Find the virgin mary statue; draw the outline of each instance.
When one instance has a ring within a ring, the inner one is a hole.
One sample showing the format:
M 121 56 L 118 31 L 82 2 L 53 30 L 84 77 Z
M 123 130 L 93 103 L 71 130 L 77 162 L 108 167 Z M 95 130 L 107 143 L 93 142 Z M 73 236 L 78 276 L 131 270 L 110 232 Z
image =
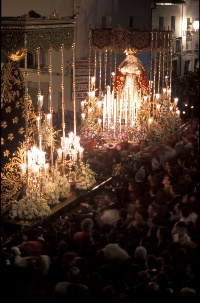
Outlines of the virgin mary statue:
M 122 100 L 122 102 L 128 102 L 128 106 L 131 110 L 129 114 L 131 114 L 131 119 L 132 121 L 137 119 L 137 112 L 145 95 L 148 96 L 149 92 L 149 83 L 146 71 L 140 60 L 135 56 L 136 50 L 132 49 L 128 49 L 126 52 L 126 58 L 122 61 L 118 67 L 114 83 L 115 97 Z
M 134 92 L 137 96 L 142 94 L 143 95 L 148 95 L 149 93 L 149 83 L 146 71 L 140 60 L 135 56 L 136 52 L 136 50 L 130 49 L 126 51 L 126 58 L 122 61 L 118 67 L 116 76 L 115 81 L 115 94 L 125 92 L 126 94 L 129 90 L 129 94 L 134 94 Z

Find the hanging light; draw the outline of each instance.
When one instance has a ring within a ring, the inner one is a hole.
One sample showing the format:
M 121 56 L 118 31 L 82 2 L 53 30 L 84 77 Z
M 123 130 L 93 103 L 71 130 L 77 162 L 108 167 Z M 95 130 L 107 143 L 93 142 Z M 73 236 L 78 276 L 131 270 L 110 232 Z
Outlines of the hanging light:
M 195 32 L 199 30 L 199 20 L 196 19 L 193 23 L 193 27 L 195 31 Z

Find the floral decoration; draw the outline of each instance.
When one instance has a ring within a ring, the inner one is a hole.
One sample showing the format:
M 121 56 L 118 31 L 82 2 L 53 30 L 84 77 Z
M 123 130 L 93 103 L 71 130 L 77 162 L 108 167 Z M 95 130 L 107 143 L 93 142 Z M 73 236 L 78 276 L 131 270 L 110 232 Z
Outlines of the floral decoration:
M 68 198 L 69 197 L 71 193 L 71 189 L 70 184 L 66 176 L 61 176 L 60 172 L 56 169 L 53 172 L 53 181 L 50 179 L 46 181 L 47 180 L 43 180 L 43 184 L 42 189 L 43 196 L 46 200 L 48 205 L 52 206 L 59 203 L 59 199 L 66 198 Z
M 82 162 L 80 162 L 76 165 L 75 170 L 76 176 L 76 180 L 75 189 L 77 190 L 86 191 L 92 188 L 92 187 L 96 182 L 96 177 L 95 179 L 96 174 L 90 167 L 88 160 L 86 163 Z
M 42 197 L 40 197 L 40 195 L 39 191 L 27 189 L 26 192 L 25 196 L 21 199 L 19 201 L 15 200 L 12 203 L 11 209 L 9 212 L 9 216 L 11 219 L 26 220 L 28 221 L 31 220 L 48 217 L 51 213 L 51 210 L 47 203 L 47 200 Z

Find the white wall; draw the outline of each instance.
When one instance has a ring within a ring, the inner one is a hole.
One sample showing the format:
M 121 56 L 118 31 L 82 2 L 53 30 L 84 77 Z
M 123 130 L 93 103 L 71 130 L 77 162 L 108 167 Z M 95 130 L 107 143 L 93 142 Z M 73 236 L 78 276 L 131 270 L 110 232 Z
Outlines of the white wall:
M 71 1 L 59 0 L 33 0 L 35 1 L 29 0 L 2 0 L 1 3 L 1 16 L 20 16 L 24 14 L 28 14 L 29 11 L 32 10 L 43 16 L 48 16 L 55 11 L 57 11 L 61 16 L 65 16 L 72 15 L 73 13 L 72 8 L 73 10 L 72 1 L 70 0 Z

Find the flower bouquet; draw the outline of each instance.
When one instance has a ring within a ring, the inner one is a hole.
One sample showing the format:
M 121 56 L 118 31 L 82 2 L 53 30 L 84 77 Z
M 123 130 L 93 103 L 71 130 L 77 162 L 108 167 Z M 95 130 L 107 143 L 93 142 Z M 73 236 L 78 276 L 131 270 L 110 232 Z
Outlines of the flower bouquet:
M 9 212 L 9 218 L 14 219 L 26 221 L 30 221 L 35 219 L 48 217 L 51 213 L 51 210 L 47 203 L 46 199 L 40 197 L 40 193 L 38 191 L 32 190 L 28 188 L 24 197 L 18 201 L 14 200 L 12 203 L 11 209 Z
M 79 162 L 75 168 L 76 178 L 75 190 L 80 193 L 81 192 L 85 192 L 91 189 L 92 187 L 96 182 L 96 177 L 95 179 L 96 174 L 90 167 L 90 166 L 87 160 L 86 163 L 82 162 Z

